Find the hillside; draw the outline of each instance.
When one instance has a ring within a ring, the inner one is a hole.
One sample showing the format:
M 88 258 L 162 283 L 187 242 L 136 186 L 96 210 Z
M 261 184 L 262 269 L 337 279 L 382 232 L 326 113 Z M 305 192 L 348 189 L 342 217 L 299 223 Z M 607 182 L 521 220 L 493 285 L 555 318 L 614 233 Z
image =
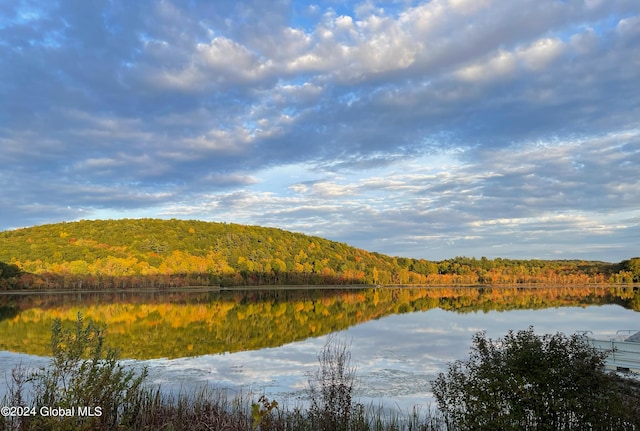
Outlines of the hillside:
M 68 222 L 0 232 L 0 288 L 50 288 L 145 287 L 199 285 L 330 284 L 445 284 L 578 283 L 631 282 L 640 275 L 633 272 L 635 259 L 617 264 L 577 261 L 556 261 L 458 258 L 437 262 L 416 259 L 392 257 L 355 248 L 342 243 L 274 228 L 186 220 L 124 219 Z

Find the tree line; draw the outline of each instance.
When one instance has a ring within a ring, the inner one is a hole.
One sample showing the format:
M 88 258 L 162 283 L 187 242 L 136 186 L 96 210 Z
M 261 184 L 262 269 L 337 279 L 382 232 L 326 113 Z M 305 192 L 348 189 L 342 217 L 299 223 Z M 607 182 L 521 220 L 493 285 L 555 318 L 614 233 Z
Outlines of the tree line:
M 420 259 L 389 256 L 352 247 L 346 244 L 274 228 L 187 220 L 125 219 L 121 220 L 101 220 L 51 224 L 9 231 L 0 232 L 0 289 L 23 288 L 114 288 L 183 286 L 196 285 L 207 286 L 368 284 L 372 285 L 537 284 L 640 283 L 640 257 L 616 263 L 574 260 L 523 260 L 458 257 L 437 262 Z

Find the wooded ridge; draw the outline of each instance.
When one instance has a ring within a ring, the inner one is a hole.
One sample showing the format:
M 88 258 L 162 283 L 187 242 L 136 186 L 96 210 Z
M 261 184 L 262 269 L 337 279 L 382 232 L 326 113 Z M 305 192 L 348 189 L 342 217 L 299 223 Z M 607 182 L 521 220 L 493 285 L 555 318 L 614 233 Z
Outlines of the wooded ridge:
M 33 288 L 113 288 L 184 286 L 192 285 L 205 286 L 368 284 L 374 285 L 497 284 L 522 284 L 629 283 L 640 282 L 640 257 L 616 263 L 574 260 L 519 260 L 458 257 L 437 262 L 420 259 L 393 257 L 352 247 L 346 244 L 274 228 L 190 220 L 122 219 L 66 222 L 0 232 L 0 289 Z

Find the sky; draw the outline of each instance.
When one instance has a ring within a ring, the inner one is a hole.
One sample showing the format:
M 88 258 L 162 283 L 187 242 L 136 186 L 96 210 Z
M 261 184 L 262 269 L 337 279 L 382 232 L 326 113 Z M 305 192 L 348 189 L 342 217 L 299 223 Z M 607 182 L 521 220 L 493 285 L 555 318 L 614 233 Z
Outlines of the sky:
M 148 217 L 190 219 L 270 226 L 322 237 L 390 255 L 440 260 L 459 256 L 620 261 L 640 254 L 640 4 L 635 0 L 535 0 L 327 1 L 73 0 L 13 0 L 0 3 L 0 230 L 62 221 Z

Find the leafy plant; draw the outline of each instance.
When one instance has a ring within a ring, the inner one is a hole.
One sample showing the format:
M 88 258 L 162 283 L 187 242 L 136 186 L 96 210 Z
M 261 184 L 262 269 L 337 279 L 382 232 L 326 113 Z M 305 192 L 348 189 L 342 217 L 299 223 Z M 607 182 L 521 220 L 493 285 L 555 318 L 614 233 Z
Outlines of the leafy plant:
M 259 398 L 257 403 L 252 403 L 251 413 L 253 421 L 253 428 L 256 429 L 260 426 L 260 429 L 268 430 L 271 429 L 273 422 L 272 412 L 279 407 L 276 400 L 269 400 L 264 394 Z
M 80 430 L 93 428 L 98 424 L 109 427 L 125 423 L 136 415 L 137 400 L 142 389 L 142 384 L 147 374 L 146 369 L 139 375 L 120 364 L 117 351 L 104 348 L 104 327 L 99 327 L 90 321 L 86 323 L 79 313 L 73 328 L 63 327 L 60 319 L 54 320 L 51 339 L 52 358 L 50 367 L 34 373 L 30 380 L 34 388 L 33 403 L 37 412 L 43 409 L 72 409 L 72 415 L 36 415 L 32 420 L 30 429 Z
M 511 430 L 615 430 L 636 429 L 640 424 L 630 413 L 637 409 L 638 393 L 633 397 L 623 396 L 621 389 L 624 385 L 619 379 L 604 372 L 602 368 L 604 356 L 588 345 L 577 335 L 567 337 L 561 334 L 537 336 L 531 328 L 517 332 L 510 331 L 503 339 L 491 340 L 482 331 L 474 336 L 470 358 L 450 364 L 447 373 L 441 373 L 431 385 L 439 407 L 446 417 L 450 429 L 484 430 L 488 429 Z

